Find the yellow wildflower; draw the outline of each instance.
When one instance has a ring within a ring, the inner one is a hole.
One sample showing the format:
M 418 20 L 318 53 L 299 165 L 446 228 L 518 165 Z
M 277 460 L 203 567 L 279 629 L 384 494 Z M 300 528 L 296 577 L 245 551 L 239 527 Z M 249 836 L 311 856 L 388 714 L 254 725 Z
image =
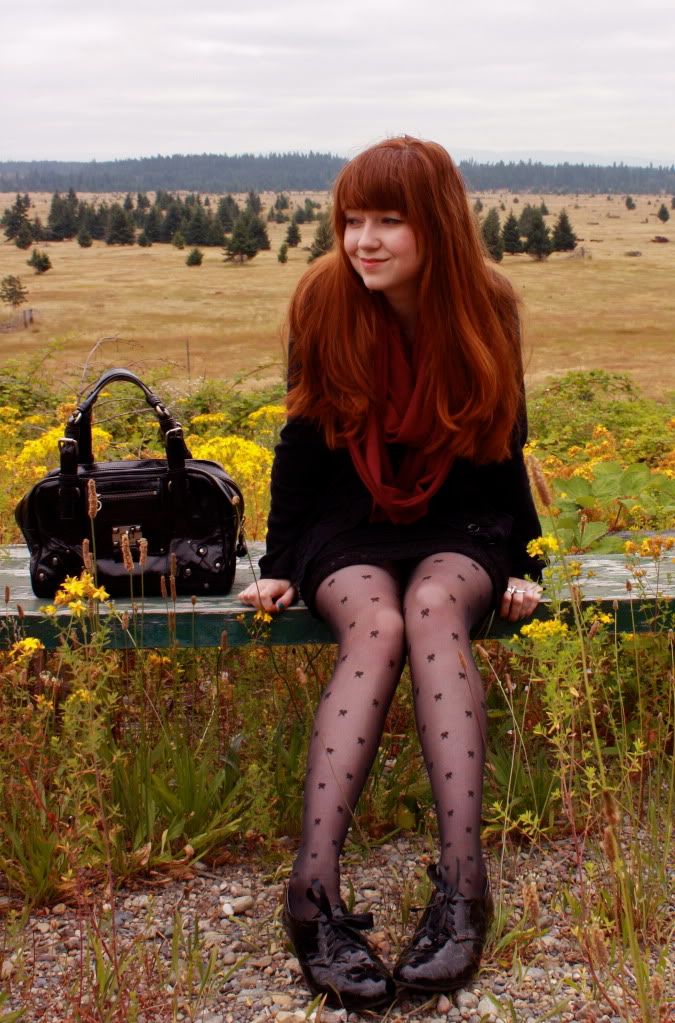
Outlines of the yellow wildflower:
M 637 545 L 632 541 L 626 541 L 624 544 L 624 552 L 629 555 L 633 555 L 637 553 L 638 549 Z
M 45 616 L 50 617 L 54 617 L 57 612 L 57 607 L 53 604 L 47 604 L 42 607 L 41 611 Z
M 101 601 L 105 601 L 109 599 L 109 595 L 103 586 L 99 586 L 92 589 L 88 595 L 94 600 Z
M 39 651 L 44 649 L 44 645 L 41 641 L 34 637 L 27 637 L 15 642 L 10 649 L 10 655 L 16 660 L 27 660 Z
M 262 609 L 258 609 L 254 616 L 254 621 L 260 621 L 264 623 L 268 623 L 272 621 L 272 615 L 267 612 L 263 611 Z
M 569 627 L 564 623 L 557 619 L 541 620 L 536 619 L 520 627 L 520 634 L 533 641 L 549 639 L 550 638 L 559 638 L 569 633 Z
M 93 703 L 93 696 L 91 692 L 83 688 L 78 688 L 67 698 L 66 703 L 69 704 L 76 702 L 87 703 Z
M 560 546 L 556 538 L 551 534 L 547 534 L 532 540 L 527 544 L 527 553 L 532 557 L 546 557 L 551 554 L 560 552 Z
M 87 612 L 87 606 L 81 599 L 77 599 L 68 603 L 68 608 L 74 617 L 81 617 Z

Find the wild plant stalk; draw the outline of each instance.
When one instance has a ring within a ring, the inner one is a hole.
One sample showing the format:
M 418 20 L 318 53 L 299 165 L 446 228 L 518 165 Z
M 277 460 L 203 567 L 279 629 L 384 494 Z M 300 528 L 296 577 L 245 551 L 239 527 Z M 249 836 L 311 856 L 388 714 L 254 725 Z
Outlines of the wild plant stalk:
M 603 848 L 615 889 L 617 951 L 619 970 L 615 979 L 624 991 L 626 1001 L 619 1007 L 598 977 L 587 937 L 592 922 L 591 911 L 592 903 L 584 889 L 583 852 L 577 844 L 577 859 L 582 890 L 579 906 L 583 918 L 581 928 L 582 942 L 592 971 L 602 993 L 614 1011 L 627 1019 L 632 1017 L 631 1003 L 637 1003 L 643 1023 L 656 1023 L 659 1008 L 653 1001 L 654 984 L 650 982 L 648 966 L 642 954 L 637 935 L 633 897 L 634 879 L 627 868 L 620 844 L 619 833 L 620 818 L 605 766 L 605 761 L 596 723 L 599 710 L 596 706 L 589 657 L 588 638 L 581 610 L 581 593 L 570 572 L 554 515 L 551 515 L 551 525 L 558 547 L 558 561 L 570 595 L 570 603 L 577 635 L 582 677 L 582 689 L 591 736 L 591 746 L 594 756 L 594 768 L 598 775 L 600 792 L 603 798 L 605 822 Z M 545 507 L 551 507 L 553 499 L 537 460 L 531 459 L 530 466 L 537 491 Z M 640 667 L 636 649 L 635 660 L 640 733 L 644 735 L 643 694 L 640 685 Z M 565 800 L 575 841 L 578 837 L 571 805 L 571 801 Z M 625 979 L 630 974 L 637 991 L 636 995 L 627 987 Z M 636 637 L 634 612 L 631 600 L 631 613 Z M 624 942 L 628 951 L 628 964 L 624 956 Z M 595 785 L 588 789 L 593 800 Z M 641 816 L 641 800 L 638 806 L 638 820 Z M 587 784 L 592 780 L 586 769 Z M 627 733 L 622 740 L 627 745 Z M 619 675 L 616 682 L 621 686 Z

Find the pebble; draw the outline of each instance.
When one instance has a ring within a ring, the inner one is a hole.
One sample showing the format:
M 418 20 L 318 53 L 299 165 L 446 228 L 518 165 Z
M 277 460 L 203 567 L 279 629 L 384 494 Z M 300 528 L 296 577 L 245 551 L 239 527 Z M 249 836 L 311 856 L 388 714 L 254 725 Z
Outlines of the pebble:
M 471 991 L 464 989 L 460 989 L 456 996 L 456 1003 L 459 1008 L 473 1009 L 478 1006 L 478 997 Z
M 486 1015 L 493 1016 L 495 1015 L 495 1006 L 491 999 L 484 997 L 477 1001 L 477 1006 L 476 1006 L 479 1017 Z
M 268 883 L 270 864 L 248 860 L 200 871 L 191 881 L 172 881 L 145 891 L 120 888 L 113 897 L 94 887 L 87 905 L 106 934 L 114 914 L 119 954 L 135 960 L 148 954 L 140 942 L 145 933 L 159 962 L 144 993 L 151 1005 L 177 998 L 183 988 L 167 989 L 171 968 L 173 921 L 180 919 L 180 968 L 187 968 L 187 942 L 198 924 L 202 945 L 194 951 L 205 964 L 214 949 L 218 956 L 214 983 L 208 983 L 200 1000 L 186 992 L 176 1006 L 175 1023 L 302 1023 L 312 1000 L 280 923 L 279 904 L 283 883 Z M 599 1023 L 622 1023 L 610 1015 L 606 1004 L 593 1001 L 583 982 L 590 976 L 571 931 L 574 919 L 558 908 L 574 868 L 574 845 L 562 840 L 544 849 L 510 850 L 505 861 L 503 882 L 497 881 L 497 859 L 491 861 L 492 888 L 503 896 L 513 923 L 522 915 L 522 880 L 537 886 L 547 933 L 518 949 L 522 970 L 516 973 L 491 958 L 470 988 L 456 993 L 454 1000 L 442 993 L 428 1009 L 424 996 L 402 996 L 393 1008 L 382 1013 L 390 1023 L 482 1023 L 515 1018 L 521 1023 L 538 1023 L 548 1016 L 562 1023 L 579 1023 L 591 1009 Z M 5 937 L 0 976 L 14 985 L 1 1011 L 23 1011 L 22 1023 L 68 1019 L 63 991 L 77 991 L 81 946 L 89 952 L 90 923 L 83 908 L 59 903 L 49 912 L 42 908 L 29 917 L 23 934 L 18 930 Z M 365 904 L 375 917 L 375 927 L 368 935 L 386 962 L 392 964 L 414 927 L 418 915 L 412 914 L 405 934 L 401 928 L 401 902 L 418 888 L 428 858 L 434 854 L 431 839 L 405 836 L 380 846 L 373 845 L 366 857 L 349 845 L 342 860 L 344 884 L 353 883 L 356 904 Z M 379 1016 L 326 1008 L 309 1016 L 310 1023 L 374 1023 Z M 23 997 L 12 958 L 21 949 L 21 976 L 31 978 L 27 996 Z M 281 854 L 286 858 L 276 876 L 282 877 L 296 844 L 292 842 Z M 567 1011 L 550 1015 L 564 995 Z M 87 980 L 82 995 L 94 997 Z M 148 1013 L 138 1023 L 153 1023 Z M 652 957 L 650 973 L 657 967 Z
M 254 907 L 254 898 L 250 895 L 245 895 L 233 899 L 231 904 L 233 912 L 236 915 L 244 913 Z

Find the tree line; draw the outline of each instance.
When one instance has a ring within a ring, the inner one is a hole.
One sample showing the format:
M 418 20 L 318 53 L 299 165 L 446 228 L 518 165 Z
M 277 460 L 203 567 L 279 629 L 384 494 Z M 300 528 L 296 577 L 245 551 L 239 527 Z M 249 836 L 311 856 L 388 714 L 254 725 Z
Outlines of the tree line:
M 37 216 L 31 217 L 32 203 L 29 195 L 18 193 L 14 203 L 3 211 L 0 224 L 6 239 L 21 249 L 27 249 L 36 242 L 47 241 L 57 242 L 76 238 L 82 248 L 90 247 L 95 239 L 111 245 L 139 245 L 147 247 L 155 243 L 170 243 L 177 247 L 223 247 L 230 259 L 251 258 L 259 251 L 271 248 L 266 225 L 262 217 L 262 202 L 257 192 L 249 191 L 243 209 L 230 193 L 214 202 L 195 193 L 181 197 L 160 189 L 152 202 L 146 193 L 138 192 L 135 197 L 129 192 L 123 202 L 85 201 L 71 187 L 65 195 L 55 191 L 52 197 L 46 225 Z M 268 221 L 289 222 L 287 244 L 295 247 L 300 241 L 299 225 L 315 220 L 320 204 L 308 198 L 293 210 L 288 196 L 281 192 L 269 209 Z
M 236 155 L 214 154 L 159 156 L 98 162 L 26 161 L 0 161 L 0 191 L 88 191 L 99 192 L 122 191 L 150 191 L 156 188 L 218 193 L 256 191 L 304 191 L 329 189 L 346 159 L 335 154 L 314 152 L 292 153 L 244 154 Z M 484 162 L 464 160 L 458 164 L 468 188 L 475 191 L 503 190 L 557 194 L 602 192 L 644 194 L 675 193 L 675 166 L 632 166 L 622 163 L 603 165 L 564 162 L 551 165 L 531 160 Z

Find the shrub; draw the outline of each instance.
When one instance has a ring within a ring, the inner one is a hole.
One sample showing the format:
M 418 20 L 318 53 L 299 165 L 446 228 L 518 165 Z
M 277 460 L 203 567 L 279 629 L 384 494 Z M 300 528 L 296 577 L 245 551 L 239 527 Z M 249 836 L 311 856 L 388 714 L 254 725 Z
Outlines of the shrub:
M 203 254 L 201 250 L 195 247 L 188 254 L 185 260 L 186 266 L 201 266 L 203 259 Z
M 47 254 L 35 248 L 31 256 L 27 261 L 27 265 L 33 268 L 36 274 L 43 274 L 52 268 L 51 260 Z

